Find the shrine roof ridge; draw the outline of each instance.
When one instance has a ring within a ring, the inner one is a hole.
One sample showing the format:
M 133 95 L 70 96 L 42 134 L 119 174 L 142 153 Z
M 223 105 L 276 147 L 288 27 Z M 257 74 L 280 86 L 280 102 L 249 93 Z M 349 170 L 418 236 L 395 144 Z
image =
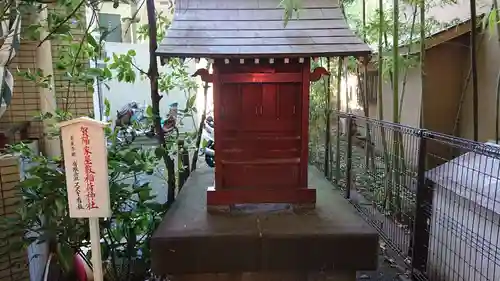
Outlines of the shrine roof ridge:
M 290 19 L 285 28 L 283 19 L 284 11 L 280 6 L 280 0 L 177 0 L 173 21 L 157 51 L 158 56 L 166 58 L 170 57 L 239 58 L 276 57 L 346 56 L 350 55 L 359 56 L 365 56 L 371 53 L 370 47 L 365 43 L 349 28 L 337 1 L 333 0 L 312 0 L 304 1 L 299 12 Z

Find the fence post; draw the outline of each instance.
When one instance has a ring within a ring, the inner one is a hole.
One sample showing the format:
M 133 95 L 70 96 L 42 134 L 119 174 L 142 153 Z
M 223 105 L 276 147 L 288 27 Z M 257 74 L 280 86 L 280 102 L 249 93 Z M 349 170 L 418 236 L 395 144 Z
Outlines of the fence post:
M 412 267 L 412 279 L 417 281 L 417 276 L 421 276 L 426 273 L 429 248 L 430 232 L 430 221 L 432 213 L 432 207 L 433 191 L 425 176 L 426 170 L 426 155 L 427 141 L 425 133 L 425 130 L 419 130 L 417 134 L 419 138 L 418 157 L 416 201 L 415 212 L 415 217 L 412 232 L 410 252 Z
M 352 174 L 352 121 L 353 115 L 348 113 L 346 122 L 347 132 L 347 140 L 346 161 L 346 185 L 345 198 L 349 199 L 350 197 L 351 182 Z
M 179 185 L 179 190 L 181 189 L 186 181 L 190 174 L 189 161 L 189 153 L 185 146 L 184 140 L 178 140 L 178 154 L 177 152 L 178 157 Z

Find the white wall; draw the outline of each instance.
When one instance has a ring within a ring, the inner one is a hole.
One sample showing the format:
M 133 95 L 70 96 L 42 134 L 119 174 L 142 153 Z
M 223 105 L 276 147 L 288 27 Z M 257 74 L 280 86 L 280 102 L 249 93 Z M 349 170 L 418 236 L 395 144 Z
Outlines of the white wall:
M 111 118 L 114 119 L 116 115 L 116 111 L 129 102 L 134 101 L 144 104 L 151 105 L 150 90 L 150 84 L 148 79 L 141 76 L 140 72 L 136 71 L 137 77 L 135 83 L 120 82 L 114 79 L 105 83 L 109 86 L 101 86 L 102 97 L 108 99 L 111 105 Z M 148 44 L 138 44 L 118 43 L 109 42 L 105 44 L 106 56 L 111 57 L 113 53 L 120 54 L 124 54 L 132 49 L 136 51 L 135 64 L 143 70 L 147 71 L 149 64 L 149 55 Z M 180 89 L 175 89 L 167 93 L 159 92 L 164 96 L 160 103 L 160 112 L 161 116 L 165 116 L 168 112 L 168 105 L 174 102 L 179 102 L 179 109 L 185 108 L 187 97 L 186 93 Z M 201 110 L 203 106 L 203 86 L 198 77 L 199 86 L 196 104 L 198 109 L 198 113 L 195 117 L 195 124 L 189 117 L 183 120 L 184 125 L 178 129 L 182 132 L 191 131 L 198 126 L 199 119 L 201 115 Z M 197 68 L 206 66 L 206 61 L 196 64 L 194 60 L 189 60 L 185 62 L 188 66 L 188 73 L 194 73 Z M 97 96 L 98 92 L 96 89 L 94 101 L 95 107 L 95 112 L 98 112 Z M 168 71 L 168 67 L 159 65 L 159 72 L 164 73 Z M 212 104 L 211 91 L 211 87 L 207 104 Z

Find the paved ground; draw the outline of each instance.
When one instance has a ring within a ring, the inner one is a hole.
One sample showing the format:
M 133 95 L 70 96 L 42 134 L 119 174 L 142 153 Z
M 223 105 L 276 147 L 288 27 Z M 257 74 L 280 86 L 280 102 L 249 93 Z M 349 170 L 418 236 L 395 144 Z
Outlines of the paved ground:
M 391 280 L 406 281 L 407 279 L 404 274 L 406 270 L 400 265 L 403 263 L 395 258 L 397 256 L 391 249 L 387 248 L 384 242 L 380 240 L 379 257 L 379 268 L 375 271 L 357 272 L 357 280 L 369 281 L 373 280 L 384 281 L 393 281 Z M 322 172 L 310 166 L 310 170 L 312 169 L 317 170 L 313 173 L 318 177 L 322 177 Z M 335 187 L 329 183 L 332 189 L 335 189 Z M 354 208 L 353 207 L 353 212 L 356 212 Z
M 165 203 L 167 199 L 166 170 L 163 161 L 160 161 L 158 166 L 156 169 L 155 173 L 151 176 L 141 178 L 140 180 L 145 181 L 150 181 L 153 191 L 157 195 L 157 199 L 159 203 Z M 137 138 L 133 145 L 139 146 L 152 147 L 156 145 L 156 141 L 142 136 Z M 203 157 L 199 157 L 198 162 L 198 167 L 206 165 Z M 177 161 L 174 161 L 175 165 L 177 171 Z M 192 153 L 189 158 L 192 159 Z

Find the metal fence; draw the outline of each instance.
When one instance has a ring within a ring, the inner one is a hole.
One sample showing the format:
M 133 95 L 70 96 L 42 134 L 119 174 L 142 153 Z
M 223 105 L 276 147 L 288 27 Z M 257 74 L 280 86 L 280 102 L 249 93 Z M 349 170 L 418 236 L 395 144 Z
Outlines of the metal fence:
M 377 229 L 387 245 L 397 254 L 401 263 L 409 272 L 414 280 L 447 281 L 500 281 L 500 146 L 476 142 L 415 128 L 348 114 L 339 113 L 334 115 L 333 127 L 325 131 L 325 137 L 310 143 L 310 161 L 324 171 L 326 177 L 344 191 L 345 196 L 371 225 Z

